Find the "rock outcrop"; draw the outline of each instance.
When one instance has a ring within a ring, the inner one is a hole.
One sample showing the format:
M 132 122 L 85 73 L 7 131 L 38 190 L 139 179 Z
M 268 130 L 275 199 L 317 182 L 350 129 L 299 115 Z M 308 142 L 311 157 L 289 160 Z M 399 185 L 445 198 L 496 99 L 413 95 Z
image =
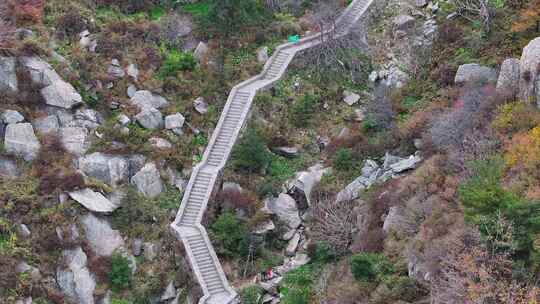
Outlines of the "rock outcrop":
M 519 90 L 520 88 L 519 96 L 522 101 L 533 103 L 540 107 L 540 37 L 538 37 L 529 42 L 529 43 L 523 50 L 523 51 L 520 63 L 520 75 Z
M 0 57 L 0 92 L 17 93 L 18 91 L 18 83 L 16 71 L 16 59 L 13 57 Z
M 56 280 L 61 289 L 66 296 L 77 303 L 84 304 L 95 304 L 93 294 L 97 283 L 87 267 L 87 256 L 83 251 L 81 247 L 76 247 L 75 249 L 65 250 L 62 252 L 66 267 L 58 267 L 56 274 Z
M 19 156 L 23 158 L 28 161 L 32 160 L 36 157 L 39 152 L 41 146 L 34 132 L 32 125 L 29 123 L 18 123 L 14 124 L 9 124 L 6 129 L 5 133 L 4 144 L 6 152 Z
M 454 82 L 461 85 L 466 84 L 491 83 L 495 83 L 497 80 L 497 73 L 494 69 L 487 67 L 474 63 L 470 64 L 466 64 L 459 66 L 458 70 L 456 74 Z
M 85 236 L 93 252 L 100 256 L 110 256 L 117 250 L 124 248 L 124 241 L 118 230 L 113 230 L 107 220 L 97 217 L 92 214 L 87 214 L 81 219 L 81 223 L 85 232 Z
M 515 98 L 517 95 L 519 90 L 520 70 L 520 60 L 512 58 L 507 59 L 502 63 L 498 78 L 496 87 L 497 93 L 505 96 L 509 98 Z
M 154 163 L 147 163 L 144 167 L 131 178 L 131 183 L 137 187 L 138 191 L 148 197 L 153 198 L 157 196 L 164 190 L 164 186 L 162 181 L 160 175 L 159 171 Z
M 92 190 L 86 187 L 85 189 L 69 192 L 70 197 L 82 205 L 89 210 L 93 212 L 100 213 L 111 213 L 120 206 L 113 203 L 103 195 L 100 193 Z

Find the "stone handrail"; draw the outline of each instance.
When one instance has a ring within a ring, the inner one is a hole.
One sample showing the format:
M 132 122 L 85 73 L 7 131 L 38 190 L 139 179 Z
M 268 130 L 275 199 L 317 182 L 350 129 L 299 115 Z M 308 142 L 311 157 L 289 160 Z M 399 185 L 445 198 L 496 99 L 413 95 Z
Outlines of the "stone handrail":
M 283 44 L 276 48 L 273 54 L 266 63 L 261 73 L 233 87 L 230 93 L 217 125 L 210 139 L 202 158 L 201 162 L 194 167 L 175 220 L 171 225 L 178 238 L 183 242 L 191 266 L 205 295 L 200 299 L 199 304 L 225 304 L 234 302 L 237 294 L 229 284 L 206 232 L 201 222 L 216 181 L 227 160 L 243 126 L 246 122 L 252 102 L 258 90 L 267 88 L 277 81 L 284 75 L 289 64 L 297 53 L 321 43 L 321 33 L 303 38 L 297 42 Z M 347 35 L 352 26 L 361 18 L 375 0 L 354 0 L 337 20 L 334 32 L 337 37 Z

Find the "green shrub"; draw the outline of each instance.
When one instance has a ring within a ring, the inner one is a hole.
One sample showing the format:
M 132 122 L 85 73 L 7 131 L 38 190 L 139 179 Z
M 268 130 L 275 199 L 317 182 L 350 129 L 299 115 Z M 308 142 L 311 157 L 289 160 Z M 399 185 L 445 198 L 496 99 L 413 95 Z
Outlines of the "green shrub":
M 336 152 L 336 153 L 333 160 L 333 165 L 337 170 L 344 171 L 348 171 L 352 169 L 354 165 L 353 154 L 351 149 L 341 149 Z
M 248 237 L 248 231 L 244 223 L 240 222 L 231 212 L 227 211 L 218 217 L 216 221 L 211 226 L 212 238 L 217 244 L 217 250 L 220 254 L 231 257 L 241 257 L 247 255 Z
M 474 162 L 472 165 L 473 169 L 473 176 L 459 187 L 459 197 L 465 209 L 465 217 L 469 220 L 477 224 L 481 222 L 483 216 L 492 215 L 501 210 L 507 210 L 519 204 L 521 200 L 516 195 L 504 189 L 500 183 L 502 176 L 504 163 L 502 159 L 498 158 L 492 158 L 487 160 Z
M 113 290 L 118 291 L 129 287 L 131 282 L 132 271 L 131 269 L 129 260 L 125 257 L 119 254 L 114 253 L 112 257 L 111 262 L 111 269 L 108 275 L 111 285 Z
M 311 265 L 305 265 L 286 274 L 283 279 L 282 283 L 282 287 L 280 291 L 283 295 L 280 303 L 289 304 L 308 304 L 312 295 L 314 281 L 315 283 L 316 273 Z
M 237 30 L 242 26 L 249 24 L 252 24 L 262 18 L 264 14 L 264 9 L 259 1 L 231 0 L 208 0 L 209 4 L 208 10 L 208 14 L 202 15 L 199 19 L 207 29 L 214 32 L 218 32 L 223 34 L 232 33 Z
M 323 242 L 319 242 L 308 247 L 308 253 L 311 259 L 314 263 L 328 263 L 334 260 L 335 260 L 336 256 L 335 250 L 327 243 Z
M 271 161 L 271 155 L 266 146 L 265 142 L 258 132 L 250 128 L 237 146 L 233 153 L 233 164 L 236 168 L 252 172 L 260 171 L 267 168 Z
M 298 101 L 293 105 L 291 115 L 291 121 L 294 126 L 299 127 L 308 127 L 315 113 L 318 100 L 316 96 L 310 94 L 306 94 Z
M 361 253 L 355 255 L 351 257 L 351 270 L 353 275 L 356 280 L 366 282 L 373 282 L 378 281 L 390 274 L 394 271 L 392 265 L 385 256 L 381 254 L 367 253 Z
M 192 53 L 187 52 L 183 52 L 176 50 L 171 50 L 166 56 L 160 71 L 161 76 L 165 77 L 170 76 L 175 76 L 180 71 L 192 70 L 196 68 L 197 62 L 195 58 Z
M 513 240 L 515 241 L 515 258 L 525 261 L 529 260 L 537 251 L 534 246 L 537 234 L 540 233 L 540 202 L 530 202 L 516 194 L 504 189 L 501 183 L 504 167 L 504 163 L 498 156 L 493 158 L 475 162 L 473 165 L 473 175 L 461 185 L 458 192 L 460 200 L 464 207 L 465 211 L 465 219 L 478 225 L 482 234 L 487 236 L 497 230 L 498 217 L 502 217 L 511 223 Z
M 256 285 L 251 285 L 241 290 L 241 295 L 242 303 L 245 304 L 258 304 L 260 303 L 259 299 L 262 294 L 262 288 Z
M 119 299 L 113 298 L 111 302 L 111 304 L 131 304 L 131 302 L 127 300 L 123 299 Z

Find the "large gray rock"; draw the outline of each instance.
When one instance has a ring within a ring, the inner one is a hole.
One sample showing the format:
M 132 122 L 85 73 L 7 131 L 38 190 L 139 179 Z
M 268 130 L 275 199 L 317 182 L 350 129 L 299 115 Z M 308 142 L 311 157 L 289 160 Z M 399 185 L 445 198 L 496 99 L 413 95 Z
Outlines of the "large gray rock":
M 165 117 L 165 128 L 171 130 L 182 128 L 185 122 L 185 120 L 184 116 L 180 113 L 174 113 L 176 114 L 169 115 Z
M 144 167 L 131 178 L 131 183 L 137 187 L 138 191 L 148 197 L 153 198 L 157 196 L 164 190 L 164 186 L 162 181 L 160 175 L 159 171 L 154 163 L 147 163 Z
M 536 103 L 540 108 L 540 37 L 538 37 L 529 42 L 529 43 L 523 50 L 523 51 L 520 63 L 520 69 L 519 96 L 521 100 L 525 102 Z
M 76 247 L 75 249 L 65 250 L 63 252 L 64 263 L 57 269 L 56 276 L 56 280 L 60 288 L 66 296 L 77 303 L 84 304 L 95 304 L 93 294 L 96 286 L 96 282 L 93 276 L 87 268 L 87 257 L 80 247 Z M 68 266 L 63 267 L 64 264 Z
M 55 135 L 58 131 L 60 126 L 59 123 L 58 117 L 55 115 L 49 115 L 47 116 L 41 117 L 34 119 L 33 123 L 32 123 L 34 127 L 39 133 L 44 134 L 50 133 Z
M 117 250 L 124 248 L 124 241 L 118 230 L 112 229 L 108 221 L 97 217 L 90 213 L 86 215 L 81 219 L 81 223 L 85 232 L 85 236 L 94 253 L 100 256 L 110 256 Z
M 295 229 L 299 227 L 302 222 L 299 215 L 297 206 L 295 201 L 290 195 L 282 193 L 275 199 L 270 199 L 265 201 L 265 206 L 269 211 L 277 216 L 279 220 L 285 223 L 289 228 Z
M 89 210 L 93 212 L 100 213 L 111 213 L 120 206 L 113 203 L 99 192 L 96 192 L 88 188 L 85 189 L 69 192 L 70 197 L 82 205 Z
M 312 204 L 310 200 L 312 189 L 320 182 L 324 174 L 328 173 L 330 170 L 329 168 L 325 168 L 319 164 L 311 167 L 306 171 L 302 171 L 297 173 L 292 183 L 288 188 L 290 193 L 294 193 L 296 198 L 303 203 L 300 205 L 307 205 L 303 207 L 306 207 Z M 300 200 L 299 196 L 303 197 Z M 296 195 L 297 192 L 300 195 Z
M 515 98 L 519 91 L 520 60 L 513 58 L 509 58 L 502 63 L 496 87 L 497 93 L 509 98 Z
M 72 85 L 62 80 L 58 80 L 48 86 L 41 89 L 41 94 L 47 104 L 67 109 L 71 109 L 73 107 L 82 103 L 83 101 L 81 95 L 76 91 Z
M 9 124 L 23 122 L 25 117 L 18 112 L 13 110 L 4 110 L 0 116 L 2 120 L 5 124 Z
M 466 84 L 489 83 L 495 83 L 497 80 L 497 72 L 495 69 L 487 67 L 474 63 L 470 64 L 466 64 L 459 66 L 458 70 L 455 77 L 455 84 Z
M 40 87 L 45 87 L 50 85 L 58 81 L 62 81 L 61 77 L 54 70 L 51 65 L 44 61 L 38 57 L 21 57 L 20 61 L 23 67 L 29 74 L 33 83 L 34 84 Z
M 10 93 L 14 93 L 18 92 L 18 83 L 16 71 L 16 59 L 13 57 L 0 57 L 0 92 L 4 91 Z
M 0 156 L 0 177 L 6 177 L 13 178 L 18 177 L 21 173 L 15 161 L 11 159 L 9 159 L 5 157 Z
M 343 94 L 344 95 L 344 99 L 343 100 L 347 105 L 351 106 L 359 101 L 360 97 L 361 96 L 353 92 L 345 90 Z
M 79 169 L 86 175 L 97 179 L 107 184 L 115 186 L 128 181 L 129 177 L 129 161 L 124 157 L 96 152 L 79 158 Z
M 135 116 L 136 121 L 142 126 L 147 129 L 153 130 L 158 129 L 162 129 L 164 125 L 164 122 L 162 113 L 158 110 L 154 108 L 145 108 L 139 113 Z
M 135 92 L 133 96 L 130 100 L 132 104 L 138 107 L 142 110 L 149 108 L 153 108 L 158 109 L 168 106 L 169 102 L 163 97 L 146 90 L 142 90 Z
M 65 149 L 69 152 L 75 155 L 80 156 L 84 154 L 88 149 L 90 144 L 87 139 L 88 135 L 88 132 L 86 128 L 78 127 L 63 127 L 60 129 L 59 136 L 61 141 Z
M 16 124 L 9 124 L 6 129 L 5 134 L 4 144 L 6 152 L 22 157 L 28 161 L 32 160 L 36 157 L 39 152 L 41 146 L 34 132 L 32 125 L 29 123 L 18 123 Z

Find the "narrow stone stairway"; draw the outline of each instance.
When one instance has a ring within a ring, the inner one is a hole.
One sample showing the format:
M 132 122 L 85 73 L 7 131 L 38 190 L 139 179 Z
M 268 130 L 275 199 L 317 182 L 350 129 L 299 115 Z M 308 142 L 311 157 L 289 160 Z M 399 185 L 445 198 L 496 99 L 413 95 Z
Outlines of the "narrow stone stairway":
M 216 180 L 220 171 L 224 167 L 242 127 L 246 122 L 250 107 L 257 91 L 269 87 L 283 76 L 289 64 L 297 53 L 320 44 L 320 33 L 302 39 L 295 43 L 287 43 L 277 47 L 273 55 L 268 61 L 260 74 L 239 84 L 232 89 L 225 106 L 200 163 L 194 167 L 190 180 L 185 190 L 183 198 L 175 220 L 171 225 L 177 236 L 183 243 L 192 268 L 205 295 L 200 299 L 199 304 L 220 304 L 235 303 L 237 295 L 234 289 L 230 286 L 204 227 L 200 224 Z M 335 36 L 346 35 L 354 24 L 361 18 L 375 0 L 353 0 L 336 22 Z

